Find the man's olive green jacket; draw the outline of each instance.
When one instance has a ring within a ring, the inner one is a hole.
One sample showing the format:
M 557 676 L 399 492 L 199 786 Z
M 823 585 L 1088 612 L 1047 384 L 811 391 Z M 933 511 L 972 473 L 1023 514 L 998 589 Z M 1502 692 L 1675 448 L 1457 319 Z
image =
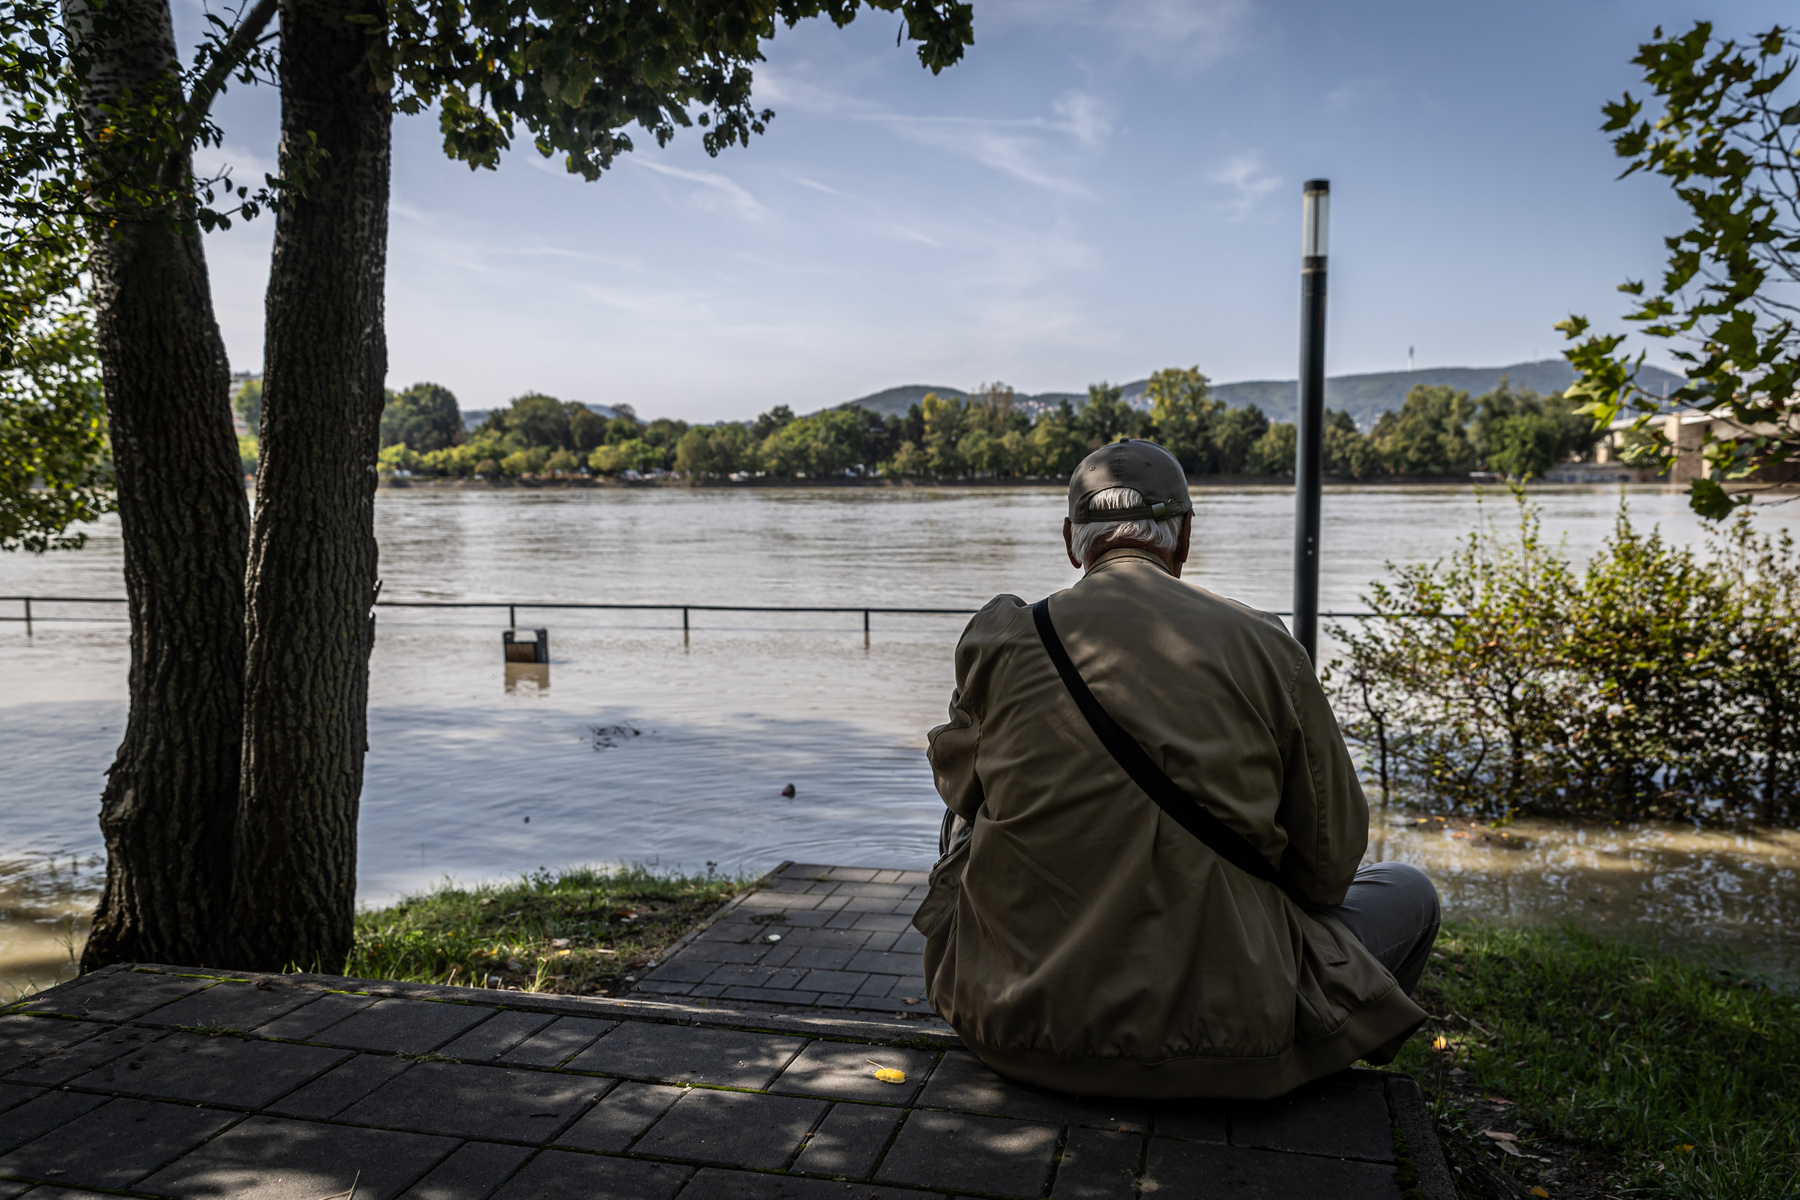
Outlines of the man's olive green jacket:
M 1076 706 L 1044 648 L 1025 601 L 999 596 L 972 619 L 958 646 L 950 722 L 931 731 L 929 757 L 943 802 L 974 826 L 969 842 L 940 863 L 914 923 L 928 937 L 924 958 L 929 1001 L 978 1056 L 1006 1076 L 1073 1092 L 1138 1097 L 1269 1097 L 1378 1053 L 1426 1019 L 1388 973 L 1337 920 L 1307 910 L 1341 904 L 1367 844 L 1368 810 L 1336 721 L 1305 653 L 1275 618 L 1176 579 L 1146 550 L 1106 552 L 1080 583 L 1051 597 L 1049 611 L 1071 659 L 1101 704 L 1169 776 L 1275 865 L 1300 902 L 1222 860 L 1155 805 L 1106 751 Z

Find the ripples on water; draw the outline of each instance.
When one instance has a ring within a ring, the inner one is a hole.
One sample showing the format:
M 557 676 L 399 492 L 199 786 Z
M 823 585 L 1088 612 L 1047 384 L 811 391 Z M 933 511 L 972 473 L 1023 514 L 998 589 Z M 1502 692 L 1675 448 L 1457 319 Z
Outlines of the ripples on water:
M 698 614 L 685 644 L 678 613 L 520 612 L 520 625 L 549 627 L 553 660 L 546 672 L 502 667 L 497 612 L 382 609 L 371 667 L 370 745 L 360 835 L 360 899 L 374 904 L 448 878 L 469 881 L 576 862 L 625 859 L 759 872 L 785 859 L 922 866 L 931 862 L 940 810 L 923 757 L 924 731 L 943 719 L 959 617 L 878 616 L 865 646 L 859 614 Z M 881 489 L 877 490 L 382 491 L 377 507 L 384 599 L 977 607 L 999 591 L 1034 598 L 1074 581 L 1062 551 L 1060 489 Z M 1591 834 L 1544 829 L 1523 853 L 1411 827 L 1378 838 L 1370 853 L 1419 861 L 1440 878 L 1451 910 L 1654 934 L 1670 925 L 1705 932 L 1791 966 L 1800 850 L 1793 841 L 1651 828 Z M 123 726 L 128 637 L 122 611 L 37 605 L 37 615 L 87 619 L 0 624 L 1 854 L 19 879 L 37 880 L 47 856 L 95 862 L 97 794 Z M 1350 609 L 1386 559 L 1415 563 L 1449 553 L 1480 511 L 1470 489 L 1394 489 L 1328 492 L 1322 587 L 1325 608 Z M 1291 491 L 1199 492 L 1190 579 L 1264 608 L 1285 609 L 1291 577 Z M 122 595 L 119 541 L 109 520 L 82 552 L 44 557 L 0 556 L 0 594 Z M 1539 492 L 1546 531 L 1583 558 L 1608 532 L 1616 491 L 1567 489 Z M 41 933 L 91 901 L 91 869 L 66 875 L 37 909 L 0 899 Z M 1681 494 L 1636 491 L 1633 512 L 1682 542 L 1698 536 Z M 17 981 L 21 922 L 0 919 L 0 994 Z M 1509 521 L 1510 501 L 1489 496 L 1486 510 Z M 58 935 L 44 932 L 29 953 L 41 960 Z

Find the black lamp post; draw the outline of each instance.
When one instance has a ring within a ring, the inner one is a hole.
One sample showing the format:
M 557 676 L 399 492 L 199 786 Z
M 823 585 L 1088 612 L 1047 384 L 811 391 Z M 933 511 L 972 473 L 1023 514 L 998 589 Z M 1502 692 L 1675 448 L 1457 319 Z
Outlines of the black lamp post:
M 1328 240 L 1329 180 L 1317 179 L 1305 182 L 1303 200 L 1302 319 L 1297 423 L 1295 572 L 1293 608 L 1293 634 L 1311 658 L 1317 659 L 1317 636 L 1322 457 L 1324 422 L 1326 287 Z

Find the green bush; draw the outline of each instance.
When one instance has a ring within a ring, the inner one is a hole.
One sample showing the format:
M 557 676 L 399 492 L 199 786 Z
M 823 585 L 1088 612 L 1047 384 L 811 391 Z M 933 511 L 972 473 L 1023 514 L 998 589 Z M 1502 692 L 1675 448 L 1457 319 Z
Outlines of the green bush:
M 1420 803 L 1497 818 L 1523 813 L 1605 817 L 1679 817 L 1715 821 L 1751 818 L 1792 825 L 1800 816 L 1800 691 L 1789 685 L 1800 669 L 1800 566 L 1790 537 L 1761 535 L 1748 515 L 1709 534 L 1709 555 L 1673 546 L 1633 526 L 1624 505 L 1602 550 L 1579 572 L 1542 538 L 1536 511 L 1520 498 L 1517 532 L 1506 538 L 1484 522 L 1447 561 L 1398 569 L 1365 597 L 1375 619 L 1331 627 L 1345 649 L 1325 673 L 1350 736 L 1367 750 L 1382 786 Z

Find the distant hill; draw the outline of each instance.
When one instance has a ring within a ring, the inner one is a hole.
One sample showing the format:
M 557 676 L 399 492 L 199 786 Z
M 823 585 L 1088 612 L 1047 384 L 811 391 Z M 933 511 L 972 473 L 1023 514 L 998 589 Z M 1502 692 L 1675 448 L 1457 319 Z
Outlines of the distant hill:
M 1399 409 L 1408 390 L 1418 385 L 1449 386 L 1478 396 L 1493 389 L 1504 376 L 1516 388 L 1528 388 L 1544 394 L 1560 391 L 1574 381 L 1573 368 L 1561 358 L 1487 368 L 1437 368 L 1332 377 L 1326 380 L 1326 406 L 1349 413 L 1361 428 L 1368 429 L 1383 412 Z M 1213 383 L 1213 394 L 1233 407 L 1259 406 L 1272 420 L 1293 421 L 1296 415 L 1296 380 Z M 884 415 L 902 415 L 928 392 L 961 399 L 968 393 L 958 388 L 905 384 L 850 401 L 840 407 L 860 406 Z M 1052 406 L 1065 398 L 1078 406 L 1087 398 L 1084 391 L 1021 394 L 1017 400 L 1031 412 Z M 1681 376 L 1646 365 L 1638 377 L 1648 388 L 1673 390 L 1682 384 Z M 1121 385 L 1125 398 L 1142 408 L 1147 378 Z
M 969 394 L 961 389 L 946 386 L 904 385 L 887 389 L 837 406 L 841 408 L 861 407 L 883 415 L 904 415 L 912 405 L 920 402 L 926 394 L 935 392 L 941 397 L 963 399 Z M 1086 390 L 1079 393 L 1050 392 L 1030 395 L 1018 394 L 1015 400 L 1028 411 L 1033 412 L 1054 406 L 1065 398 L 1077 406 L 1086 400 Z

